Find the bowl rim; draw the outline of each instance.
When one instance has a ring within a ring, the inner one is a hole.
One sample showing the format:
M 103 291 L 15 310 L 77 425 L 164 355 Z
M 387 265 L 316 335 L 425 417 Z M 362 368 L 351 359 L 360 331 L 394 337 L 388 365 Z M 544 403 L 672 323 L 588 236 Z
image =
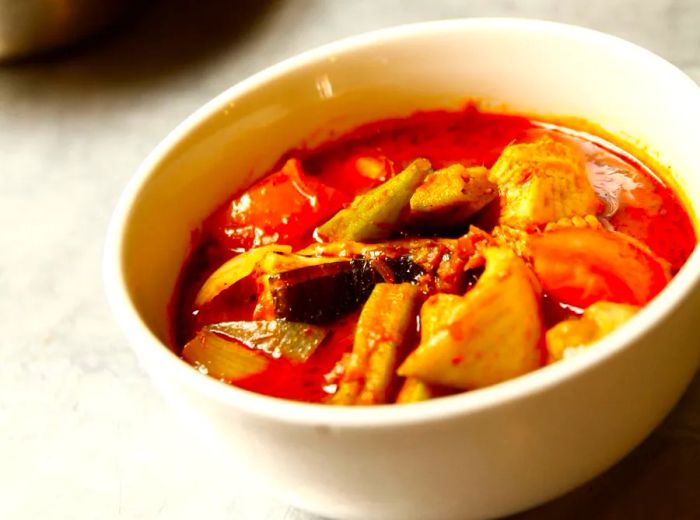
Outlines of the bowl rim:
M 395 26 L 348 37 L 301 53 L 269 67 L 237 83 L 206 103 L 181 122 L 148 154 L 128 183 L 119 199 L 109 224 L 104 248 L 103 275 L 107 299 L 115 317 L 136 355 L 142 362 L 161 367 L 161 373 L 170 372 L 172 378 L 214 401 L 252 415 L 279 423 L 332 428 L 386 428 L 410 424 L 431 423 L 487 410 L 541 393 L 589 371 L 629 348 L 675 310 L 691 291 L 700 286 L 700 244 L 696 246 L 686 263 L 666 287 L 627 324 L 600 340 L 595 347 L 563 362 L 542 367 L 529 373 L 495 385 L 433 400 L 405 405 L 388 404 L 363 407 L 335 407 L 265 396 L 224 383 L 202 374 L 178 357 L 148 327 L 136 308 L 126 284 L 123 250 L 124 238 L 131 221 L 132 206 L 138 201 L 142 189 L 172 151 L 204 121 L 216 114 L 234 99 L 283 76 L 306 64 L 378 44 L 436 31 L 511 30 L 549 33 L 588 42 L 595 40 L 624 52 L 644 58 L 691 90 L 695 88 L 700 106 L 700 87 L 682 71 L 654 53 L 621 38 L 580 26 L 526 18 L 459 18 Z M 150 377 L 159 377 L 148 370 Z

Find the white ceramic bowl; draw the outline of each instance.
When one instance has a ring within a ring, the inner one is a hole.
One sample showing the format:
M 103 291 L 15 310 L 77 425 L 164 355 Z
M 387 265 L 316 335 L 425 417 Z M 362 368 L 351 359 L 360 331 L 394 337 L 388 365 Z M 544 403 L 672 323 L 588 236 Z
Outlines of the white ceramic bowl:
M 245 80 L 211 101 L 178 126 L 145 160 L 121 198 L 109 230 L 105 259 L 105 281 L 112 308 L 132 347 L 164 396 L 193 423 L 217 438 L 223 454 L 292 505 L 333 517 L 364 519 L 447 519 L 497 516 L 525 509 L 561 494 L 595 476 L 624 456 L 654 428 L 678 399 L 699 365 L 700 342 L 688 331 L 699 308 L 700 252 L 698 248 L 669 286 L 630 322 L 581 356 L 486 389 L 413 405 L 345 408 L 297 403 L 254 394 L 205 377 L 180 360 L 168 347 L 168 304 L 183 260 L 190 245 L 190 232 L 221 202 L 268 169 L 286 149 L 371 120 L 437 107 L 455 107 L 471 96 L 521 112 L 581 117 L 645 145 L 670 167 L 696 215 L 700 213 L 700 89 L 680 71 L 662 59 L 625 41 L 586 29 L 537 21 L 473 18 L 406 26 L 350 38 L 295 57 Z

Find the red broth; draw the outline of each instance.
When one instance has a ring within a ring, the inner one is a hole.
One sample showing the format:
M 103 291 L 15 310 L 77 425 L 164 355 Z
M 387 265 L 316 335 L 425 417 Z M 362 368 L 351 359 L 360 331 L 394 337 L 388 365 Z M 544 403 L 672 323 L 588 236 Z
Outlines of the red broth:
M 589 174 L 598 193 L 605 199 L 607 194 L 616 210 L 608 220 L 612 227 L 642 241 L 661 258 L 669 262 L 674 275 L 683 264 L 697 243 L 691 219 L 676 195 L 652 170 L 630 155 L 599 139 L 560 127 L 516 116 L 482 112 L 472 107 L 457 112 L 439 111 L 421 112 L 406 118 L 378 121 L 358 128 L 339 138 L 312 149 L 290 150 L 268 174 L 274 174 L 290 158 L 298 159 L 306 177 L 294 181 L 296 186 L 320 182 L 331 189 L 323 196 L 337 206 L 348 203 L 356 195 L 380 183 L 418 157 L 428 158 L 435 169 L 458 163 L 468 166 L 491 166 L 509 143 L 526 142 L 544 133 L 555 134 L 560 139 L 569 139 L 583 149 L 589 159 Z M 173 331 L 179 349 L 204 325 L 224 321 L 253 319 L 255 288 L 238 284 L 198 310 L 193 306 L 194 297 L 204 280 L 225 261 L 245 249 L 245 244 L 229 242 L 220 238 L 232 235 L 227 228 L 228 203 L 212 215 L 196 235 L 191 256 L 184 266 L 174 301 Z M 306 363 L 295 365 L 283 359 L 273 359 L 265 372 L 236 382 L 236 386 L 267 395 L 311 402 L 321 402 L 336 390 L 333 381 L 326 376 L 343 354 L 352 350 L 354 328 L 359 313 L 354 313 L 331 325 L 331 334 Z M 579 309 L 545 295 L 543 305 L 544 322 L 547 329 L 562 320 L 581 313 Z M 299 233 L 292 231 L 270 240 L 300 248 L 313 243 L 313 228 L 301 229 L 305 224 L 299 223 Z M 268 231 L 252 222 L 252 235 L 266 240 Z M 479 226 L 489 228 L 488 206 L 478 220 Z M 359 175 L 358 169 L 369 170 L 369 174 Z

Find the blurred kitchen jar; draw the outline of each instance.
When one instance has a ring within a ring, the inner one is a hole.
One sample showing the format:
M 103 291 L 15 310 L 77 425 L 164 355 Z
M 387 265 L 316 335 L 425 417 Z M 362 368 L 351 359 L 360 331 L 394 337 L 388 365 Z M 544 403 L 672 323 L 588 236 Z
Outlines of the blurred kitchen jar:
M 104 28 L 117 19 L 133 1 L 129 0 L 0 0 L 0 61 L 15 59 L 71 44 Z

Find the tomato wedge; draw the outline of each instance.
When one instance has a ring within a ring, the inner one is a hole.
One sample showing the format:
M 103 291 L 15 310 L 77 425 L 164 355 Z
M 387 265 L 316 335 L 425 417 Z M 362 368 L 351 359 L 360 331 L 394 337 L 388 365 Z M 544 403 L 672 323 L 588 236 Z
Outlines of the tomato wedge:
M 562 302 L 583 308 L 601 300 L 637 305 L 643 305 L 653 298 L 670 280 L 668 264 L 653 253 L 641 242 L 624 234 L 597 229 L 579 228 L 565 228 L 532 237 L 531 246 L 534 269 L 547 293 Z
M 220 210 L 214 218 L 217 222 L 215 235 L 217 239 L 229 249 L 241 251 L 273 243 L 295 245 L 300 240 L 309 236 L 315 227 L 341 209 L 347 197 L 337 190 L 304 173 L 298 159 L 289 159 L 281 169 L 258 182 Z

